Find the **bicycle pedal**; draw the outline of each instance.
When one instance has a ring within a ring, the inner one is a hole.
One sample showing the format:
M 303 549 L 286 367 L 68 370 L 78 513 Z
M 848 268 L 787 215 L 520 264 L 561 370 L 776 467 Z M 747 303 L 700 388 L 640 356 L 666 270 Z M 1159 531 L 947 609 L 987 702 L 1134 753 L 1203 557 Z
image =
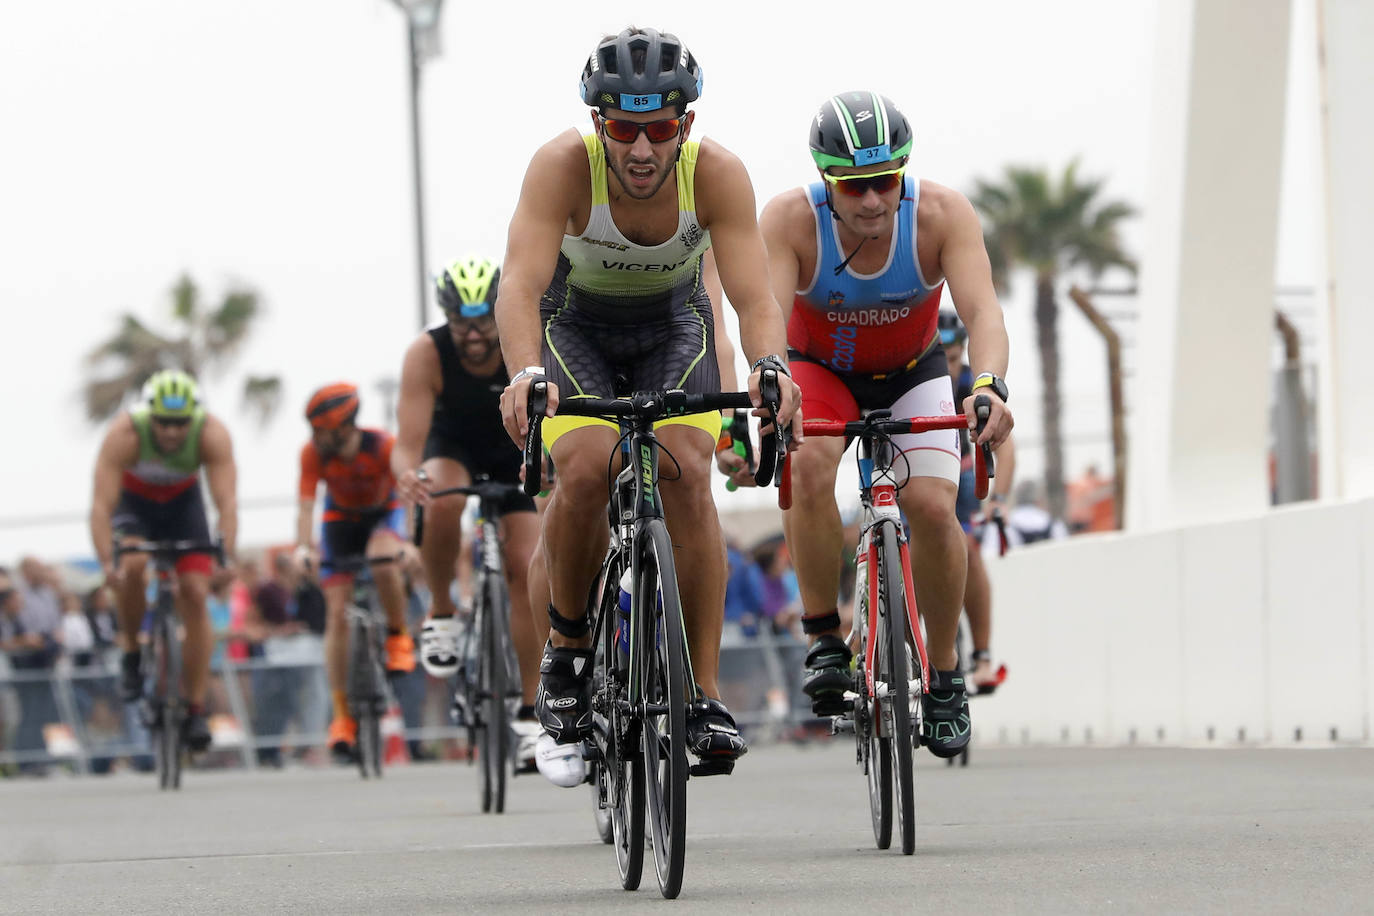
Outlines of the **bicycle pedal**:
M 702 776 L 729 775 L 733 770 L 735 763 L 734 759 L 718 760 L 703 760 L 690 766 L 689 770 L 690 776 Z
M 601 762 L 602 756 L 599 747 L 592 741 L 584 739 L 581 743 L 581 756 L 584 761 L 595 762 Z
M 855 725 L 852 719 L 841 716 L 836 716 L 831 718 L 831 735 L 848 734 L 853 734 L 855 731 Z

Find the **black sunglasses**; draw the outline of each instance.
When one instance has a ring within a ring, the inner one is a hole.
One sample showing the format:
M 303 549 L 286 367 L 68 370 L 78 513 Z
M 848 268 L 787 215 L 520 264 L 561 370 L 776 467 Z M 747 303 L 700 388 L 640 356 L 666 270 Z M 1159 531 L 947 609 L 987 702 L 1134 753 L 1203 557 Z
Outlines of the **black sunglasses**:
M 153 416 L 152 421 L 159 426 L 172 427 L 184 427 L 190 424 L 192 418 L 188 417 L 161 417 Z

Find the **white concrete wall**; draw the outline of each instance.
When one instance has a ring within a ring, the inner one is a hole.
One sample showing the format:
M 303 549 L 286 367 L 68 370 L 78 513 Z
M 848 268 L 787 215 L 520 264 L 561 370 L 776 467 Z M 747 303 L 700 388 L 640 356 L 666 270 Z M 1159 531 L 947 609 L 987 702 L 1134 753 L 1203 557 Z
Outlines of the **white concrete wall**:
M 1008 681 L 996 695 L 972 701 L 977 740 L 1091 743 L 1295 742 L 1328 743 L 1333 729 L 1339 741 L 1373 742 L 1374 656 L 1374 499 L 1341 504 L 1305 505 L 1224 523 L 1139 534 L 1100 535 L 1030 546 L 989 562 L 994 592 L 993 654 L 1008 665 Z
M 1366 382 L 1367 350 L 1374 338 L 1374 273 L 1369 270 L 1369 252 L 1374 243 L 1374 60 L 1374 4 L 1366 0 L 1321 0 L 1322 80 L 1325 106 L 1324 145 L 1327 268 L 1329 272 L 1327 325 L 1329 345 L 1324 379 L 1328 384 L 1321 413 L 1323 464 L 1322 494 L 1331 498 L 1358 498 L 1374 496 L 1374 409 L 1374 388 Z
M 1277 223 L 1291 0 L 1162 0 L 1151 121 L 1151 190 L 1145 210 L 1148 237 L 1140 281 L 1140 353 L 1133 382 L 1128 522 L 1136 531 L 1230 518 L 1260 510 L 1267 503 L 1268 400 Z

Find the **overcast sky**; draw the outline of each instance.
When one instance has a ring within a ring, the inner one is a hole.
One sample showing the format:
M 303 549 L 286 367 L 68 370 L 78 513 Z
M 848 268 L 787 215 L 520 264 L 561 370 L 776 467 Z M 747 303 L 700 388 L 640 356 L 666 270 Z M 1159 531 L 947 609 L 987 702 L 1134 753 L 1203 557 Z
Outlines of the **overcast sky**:
M 236 434 L 241 500 L 282 504 L 243 514 L 245 543 L 289 540 L 298 447 L 306 432 L 298 411 L 313 386 L 343 376 L 365 386 L 364 422 L 383 419 L 373 382 L 398 372 L 402 351 L 416 330 L 405 41 L 402 17 L 388 0 L 71 0 L 61 4 L 0 3 L 0 250 L 6 254 L 0 285 L 7 351 L 0 370 L 8 445 L 0 462 L 0 564 L 29 549 L 67 557 L 90 552 L 82 523 L 15 526 L 22 516 L 84 516 L 99 433 L 85 422 L 79 399 L 83 353 L 112 330 L 122 309 L 160 321 L 175 276 L 186 270 L 214 296 L 236 280 L 260 290 L 269 313 L 225 377 L 206 380 L 207 399 Z M 576 88 L 581 66 L 600 35 L 634 24 L 674 31 L 694 50 L 706 73 L 695 129 L 739 154 L 753 177 L 758 203 L 815 177 L 805 147 L 808 119 L 828 94 L 869 87 L 893 97 L 916 127 L 913 168 L 922 176 L 967 192 L 976 177 L 994 177 L 1008 163 L 1061 167 L 1078 156 L 1083 173 L 1107 178 L 1106 194 L 1148 210 L 1149 116 L 1156 4 L 1139 0 L 916 2 L 882 8 L 798 2 L 579 4 L 450 3 L 443 13 L 443 55 L 424 72 L 423 108 L 429 265 L 473 249 L 499 256 L 522 176 L 534 148 L 569 126 L 589 125 Z M 1102 349 L 1080 318 L 1064 311 L 1069 473 L 1107 455 Z M 1286 284 L 1311 284 L 1316 219 L 1309 209 L 1313 150 L 1308 132 L 1289 130 L 1278 280 Z M 1027 473 L 1036 470 L 1038 368 L 1029 331 L 1029 290 L 1023 282 L 1002 299 L 1013 338 L 1012 386 Z M 237 388 L 243 372 L 284 375 L 286 408 L 265 432 L 238 412 Z M 1291 124 L 1311 117 L 1311 28 L 1298 16 Z M 1145 232 L 1140 219 L 1126 229 L 1126 243 L 1138 254 Z

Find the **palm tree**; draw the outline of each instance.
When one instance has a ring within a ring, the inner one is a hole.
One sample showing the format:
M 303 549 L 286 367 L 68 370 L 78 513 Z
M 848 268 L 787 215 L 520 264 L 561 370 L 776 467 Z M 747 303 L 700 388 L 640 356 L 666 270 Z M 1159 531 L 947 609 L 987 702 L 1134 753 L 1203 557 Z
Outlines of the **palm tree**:
M 171 315 L 175 327 L 167 334 L 153 329 L 131 313 L 124 313 L 114 334 L 86 355 L 88 377 L 83 391 L 86 410 L 89 420 L 100 424 L 116 414 L 130 393 L 136 394 L 149 376 L 164 368 L 179 368 L 198 376 L 222 367 L 237 351 L 262 313 L 257 293 L 245 287 L 231 288 L 214 308 L 207 307 L 195 282 L 184 273 L 171 289 Z M 257 415 L 260 424 L 265 424 L 280 403 L 281 380 L 274 376 L 250 376 L 244 381 L 242 408 Z
M 1137 263 L 1121 248 L 1118 233 L 1119 222 L 1136 214 L 1136 209 L 1123 201 L 1100 201 L 1104 179 L 1080 179 L 1076 161 L 1070 163 L 1056 181 L 1046 169 L 1007 166 L 1000 183 L 978 179 L 971 200 L 985 219 L 985 240 L 993 270 L 994 283 L 1000 292 L 1007 287 L 1009 269 L 1025 266 L 1034 272 L 1036 287 L 1035 319 L 1042 374 L 1042 402 L 1046 456 L 1045 481 L 1050 510 L 1059 518 L 1065 513 L 1065 499 L 1061 413 L 1057 285 L 1061 273 L 1083 267 L 1094 279 L 1111 266 L 1135 272 Z

